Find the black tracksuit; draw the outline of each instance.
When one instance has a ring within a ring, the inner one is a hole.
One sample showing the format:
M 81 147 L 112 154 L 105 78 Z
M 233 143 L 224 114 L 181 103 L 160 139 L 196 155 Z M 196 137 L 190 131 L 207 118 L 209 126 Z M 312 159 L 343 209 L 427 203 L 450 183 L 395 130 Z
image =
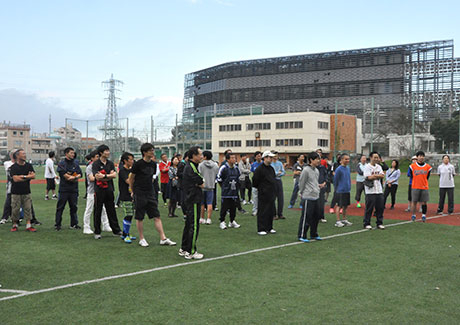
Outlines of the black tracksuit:
M 258 232 L 264 231 L 267 232 L 273 228 L 273 218 L 275 215 L 275 202 L 277 182 L 274 169 L 269 164 L 268 166 L 263 163 L 255 170 L 253 177 L 253 187 L 258 188 L 258 203 L 257 224 Z
M 198 171 L 198 164 L 191 161 L 185 163 L 185 168 L 184 166 L 181 182 L 181 187 L 184 199 L 181 206 L 184 208 L 186 216 L 182 239 L 182 250 L 192 254 L 196 253 L 196 243 L 199 231 L 199 219 L 201 207 L 201 204 L 203 200 L 202 188 L 199 186 L 203 184 L 203 178 Z
M 65 206 L 67 202 L 69 203 L 71 220 L 70 225 L 73 226 L 77 226 L 78 224 L 77 208 L 78 198 L 78 181 L 69 181 L 65 179 L 64 175 L 77 175 L 75 174 L 83 175 L 79 165 L 78 161 L 65 158 L 60 162 L 59 162 L 57 170 L 60 176 L 61 181 L 59 187 L 58 200 L 56 209 L 55 220 L 55 227 L 61 227 L 62 220 L 62 216 Z

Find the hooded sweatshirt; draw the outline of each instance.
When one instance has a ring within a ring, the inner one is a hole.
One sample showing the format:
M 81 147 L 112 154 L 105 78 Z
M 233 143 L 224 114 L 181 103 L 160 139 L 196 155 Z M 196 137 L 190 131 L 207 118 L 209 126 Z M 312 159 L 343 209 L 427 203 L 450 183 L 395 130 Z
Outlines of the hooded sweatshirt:
M 200 163 L 198 169 L 201 175 L 203 176 L 204 180 L 204 190 L 206 191 L 210 191 L 214 189 L 215 187 L 216 176 L 217 176 L 219 169 L 217 163 L 211 160 L 204 160 L 204 161 Z

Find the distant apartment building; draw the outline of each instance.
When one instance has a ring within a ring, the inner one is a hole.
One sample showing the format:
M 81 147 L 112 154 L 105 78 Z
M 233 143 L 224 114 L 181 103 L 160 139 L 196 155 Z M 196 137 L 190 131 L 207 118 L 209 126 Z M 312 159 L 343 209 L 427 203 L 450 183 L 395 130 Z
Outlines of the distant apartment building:
M 294 113 L 253 115 L 218 117 L 212 118 L 212 151 L 220 154 L 219 159 L 223 160 L 223 153 L 227 148 L 238 154 L 247 153 L 251 155 L 256 151 L 275 150 L 279 152 L 280 159 L 290 165 L 294 164 L 299 154 L 313 151 L 320 148 L 327 154 L 333 154 L 335 148 L 337 152 L 346 152 L 353 153 L 360 152 L 363 140 L 361 126 L 361 120 L 351 115 L 338 114 L 338 115 L 315 112 L 298 112 Z
M 8 155 L 8 154 L 12 149 L 16 149 L 23 148 L 29 157 L 31 153 L 30 124 L 16 124 L 8 122 L 0 123 L 0 154 L 2 158 Z
M 54 128 L 54 133 L 61 138 L 62 141 L 70 143 L 71 142 L 77 142 L 77 143 L 81 142 L 82 138 L 82 134 L 79 130 L 74 128 L 71 123 L 67 123 L 66 127 L 62 127 L 55 129 Z
M 31 154 L 27 157 L 35 163 L 44 163 L 48 156 L 48 152 L 56 150 L 56 144 L 55 139 L 48 136 L 48 134 L 34 134 L 30 137 L 31 145 Z

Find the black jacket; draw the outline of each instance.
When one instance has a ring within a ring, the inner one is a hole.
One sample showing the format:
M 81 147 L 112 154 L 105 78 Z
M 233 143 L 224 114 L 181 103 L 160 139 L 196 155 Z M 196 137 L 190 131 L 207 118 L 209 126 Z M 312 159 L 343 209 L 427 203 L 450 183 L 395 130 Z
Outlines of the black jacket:
M 258 190 L 259 202 L 261 202 L 260 199 L 265 200 L 275 200 L 276 186 L 277 183 L 274 169 L 270 165 L 266 166 L 263 162 L 255 171 L 253 177 L 253 187 L 256 187 Z
M 57 171 L 60 177 L 59 192 L 64 193 L 78 193 L 78 181 L 67 181 L 64 176 L 66 174 L 71 175 L 75 175 L 77 174 L 82 175 L 82 173 L 78 160 L 72 159 L 74 160 L 69 160 L 65 158 L 58 163 Z
M 185 160 L 181 160 L 183 161 L 180 161 L 177 167 L 177 172 L 178 182 L 177 184 L 178 188 L 182 188 L 182 181 L 184 169 L 187 162 Z
M 203 178 L 198 171 L 198 165 L 191 161 L 185 163 L 185 165 L 182 176 L 181 183 L 181 187 L 184 194 L 184 203 L 187 204 L 201 203 L 203 199 L 202 194 L 202 189 L 200 186 L 203 182 Z

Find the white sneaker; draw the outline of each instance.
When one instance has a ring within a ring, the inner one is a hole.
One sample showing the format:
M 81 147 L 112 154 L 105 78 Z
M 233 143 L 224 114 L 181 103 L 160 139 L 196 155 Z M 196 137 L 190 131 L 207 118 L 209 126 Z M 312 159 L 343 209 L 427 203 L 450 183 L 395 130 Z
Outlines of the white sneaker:
M 89 228 L 84 227 L 83 234 L 93 234 L 94 232 Z
M 342 222 L 344 225 L 345 226 L 351 226 L 354 224 L 352 223 L 347 220 L 342 220 Z
M 241 226 L 234 220 L 233 222 L 229 222 L 228 227 L 231 228 L 240 228 Z
M 245 200 L 243 200 L 242 205 L 246 205 L 247 203 L 247 201 Z
M 385 228 L 385 226 L 383 225 L 377 225 L 377 228 L 381 230 L 384 230 Z
M 275 234 L 276 232 L 276 230 L 272 229 L 270 231 L 271 234 Z
M 105 232 L 112 232 L 112 231 L 111 227 L 107 225 L 108 226 L 103 226 L 102 231 Z
M 209 217 L 206 221 L 207 226 L 208 225 L 211 225 L 212 223 L 211 219 Z
M 253 200 L 250 200 L 249 202 L 250 204 L 254 204 Z
M 205 222 L 206 222 L 204 218 L 200 218 L 199 220 L 199 224 L 205 224 Z
M 345 225 L 340 221 L 336 221 L 335 226 L 336 227 L 344 227 Z
M 139 245 L 143 247 L 147 247 L 149 246 L 148 242 L 144 239 L 146 238 L 142 239 L 139 241 Z
M 257 233 L 259 234 L 257 235 L 265 236 L 263 235 L 267 235 L 267 232 L 263 231 L 261 231 Z
M 160 245 L 171 246 L 175 246 L 176 244 L 177 243 L 172 241 L 168 238 L 164 239 L 166 240 L 160 240 Z
M 1 219 L 0 222 L 0 224 L 4 224 L 8 221 L 5 219 Z
M 257 211 L 256 211 L 252 213 L 252 216 L 257 216 Z
M 366 225 L 364 228 L 368 230 L 371 230 L 372 228 L 372 226 L 370 225 Z
M 191 254 L 187 252 L 185 252 L 184 257 L 189 260 L 194 259 L 201 259 L 205 256 L 204 255 L 197 252 L 196 252 L 193 254 Z
M 327 223 L 327 220 L 325 219 L 320 219 L 320 222 L 323 223 Z
M 219 226 L 220 228 L 220 229 L 224 230 L 228 228 L 227 227 L 224 221 L 222 221 Z
M 94 238 L 97 240 L 102 238 L 100 234 L 99 235 L 97 234 L 93 236 L 95 237 Z
M 188 253 L 180 248 L 178 254 L 180 256 L 185 256 L 185 254 L 189 254 Z

